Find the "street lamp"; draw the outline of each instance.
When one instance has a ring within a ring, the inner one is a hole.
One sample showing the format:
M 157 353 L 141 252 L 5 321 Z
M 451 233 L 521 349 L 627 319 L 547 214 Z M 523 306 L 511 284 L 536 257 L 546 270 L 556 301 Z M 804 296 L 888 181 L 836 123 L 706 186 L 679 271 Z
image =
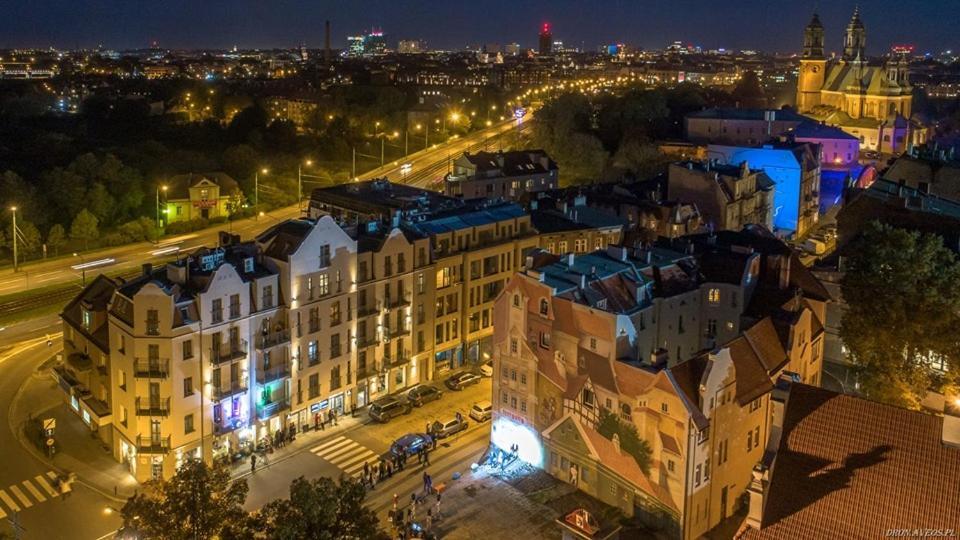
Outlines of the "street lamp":
M 266 175 L 269 172 L 267 168 L 262 168 L 255 172 L 255 196 L 254 205 L 255 209 L 258 205 L 259 201 L 258 192 L 259 194 L 259 175 L 262 174 Z
M 16 223 L 16 218 L 17 206 L 11 206 L 10 209 L 12 213 L 12 219 L 13 253 L 14 272 L 17 272 L 19 268 L 18 265 L 18 229 Z
M 81 262 L 79 266 L 81 267 L 82 277 L 82 286 L 85 287 L 85 276 L 86 266 L 85 261 L 83 256 L 74 251 L 73 256 L 79 258 Z
M 302 198 L 302 176 L 303 176 L 300 163 L 297 168 L 298 176 L 298 206 Z M 304 164 L 308 167 L 313 165 L 313 160 L 307 159 Z
M 167 191 L 168 186 L 164 185 L 157 186 L 156 195 L 156 218 L 157 238 L 159 239 L 161 229 L 160 210 L 160 193 L 162 190 L 165 196 Z

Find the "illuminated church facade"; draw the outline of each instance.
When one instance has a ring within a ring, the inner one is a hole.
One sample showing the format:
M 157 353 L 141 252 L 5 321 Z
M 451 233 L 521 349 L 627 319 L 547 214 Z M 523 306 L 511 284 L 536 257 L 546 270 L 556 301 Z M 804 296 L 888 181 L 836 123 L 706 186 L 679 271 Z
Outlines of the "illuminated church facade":
M 902 54 L 891 55 L 884 63 L 871 65 L 866 59 L 866 32 L 857 8 L 847 26 L 842 56 L 838 59 L 827 59 L 824 50 L 824 29 L 816 13 L 805 29 L 803 50 L 800 63 L 796 103 L 798 112 L 838 127 L 860 139 L 862 148 L 891 154 L 904 152 L 910 146 L 926 142 L 927 130 L 923 124 L 912 119 L 912 87 L 909 80 L 909 65 L 907 57 Z

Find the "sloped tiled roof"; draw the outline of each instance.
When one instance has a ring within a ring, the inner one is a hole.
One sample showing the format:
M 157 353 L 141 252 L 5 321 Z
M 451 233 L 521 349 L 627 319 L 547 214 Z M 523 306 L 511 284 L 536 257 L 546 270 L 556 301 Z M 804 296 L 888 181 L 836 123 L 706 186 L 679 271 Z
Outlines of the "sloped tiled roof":
M 736 374 L 736 401 L 743 406 L 773 389 L 773 383 L 757 351 L 746 337 L 740 336 L 731 341 L 728 346 Z
M 737 536 L 743 540 L 780 540 L 838 538 L 853 540 L 883 538 L 888 529 L 957 529 L 960 521 L 960 448 L 943 445 L 941 438 L 943 419 L 937 416 L 895 407 L 806 385 L 793 384 L 786 404 L 783 432 L 767 488 L 760 530 L 746 526 Z

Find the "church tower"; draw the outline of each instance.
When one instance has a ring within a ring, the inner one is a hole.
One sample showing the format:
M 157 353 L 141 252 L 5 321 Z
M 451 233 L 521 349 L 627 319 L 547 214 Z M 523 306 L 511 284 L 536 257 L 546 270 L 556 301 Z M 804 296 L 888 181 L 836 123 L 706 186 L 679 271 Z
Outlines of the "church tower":
M 859 7 L 856 7 L 854 11 L 851 19 L 847 26 L 844 43 L 844 48 L 843 59 L 847 61 L 853 61 L 857 60 L 866 61 L 865 46 L 865 40 L 866 38 L 865 29 L 859 15 Z
M 815 12 L 812 19 L 804 31 L 804 43 L 798 78 L 798 87 L 796 103 L 798 112 L 804 113 L 809 111 L 820 104 L 820 93 L 825 80 L 826 62 L 824 54 L 824 28 Z

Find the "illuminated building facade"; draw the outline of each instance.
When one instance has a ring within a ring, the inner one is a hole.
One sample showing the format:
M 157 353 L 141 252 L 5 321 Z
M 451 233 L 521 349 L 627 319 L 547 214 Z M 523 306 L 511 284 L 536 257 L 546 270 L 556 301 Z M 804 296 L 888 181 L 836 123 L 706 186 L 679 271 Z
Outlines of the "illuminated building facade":
M 700 162 L 690 161 L 670 164 L 668 171 L 667 190 L 669 198 L 695 205 L 699 211 L 704 223 L 715 230 L 738 230 L 748 224 L 758 224 L 769 228 L 773 222 L 775 198 L 773 181 L 762 171 L 745 162 L 735 165 L 720 164 L 710 160 Z
M 515 200 L 525 193 L 543 191 L 557 188 L 559 171 L 556 162 L 543 150 L 520 150 L 512 151 L 465 153 L 453 162 L 453 171 L 444 177 L 444 191 L 446 195 L 465 199 L 484 198 L 499 198 Z
M 161 193 L 162 199 L 162 218 L 165 223 L 203 219 L 221 218 L 229 215 L 231 197 L 238 196 L 240 189 L 238 183 L 230 176 L 220 171 L 201 174 L 185 174 L 172 177 L 165 182 L 167 189 Z
M 219 248 L 198 250 L 186 258 L 155 269 L 146 264 L 140 276 L 121 284 L 96 280 L 63 313 L 71 353 L 81 356 L 58 370 L 58 377 L 71 402 L 79 395 L 81 402 L 103 404 L 95 429 L 103 441 L 110 443 L 114 457 L 127 466 L 137 481 L 171 477 L 184 459 L 201 457 L 208 463 L 227 458 L 262 437 L 272 436 L 279 424 L 271 419 L 289 406 L 289 386 L 284 382 L 269 389 L 260 384 L 263 372 L 260 335 L 285 329 L 286 317 L 279 303 L 277 275 L 261 264 L 254 244 L 237 244 L 235 237 L 225 236 Z M 92 397 L 71 381 L 85 355 L 98 377 L 82 381 L 92 385 Z M 289 353 L 282 347 L 273 356 L 277 366 L 289 365 Z M 94 430 L 82 408 L 74 407 Z M 98 345 L 96 351 L 87 346 L 92 338 Z
M 856 8 L 846 30 L 843 53 L 839 60 L 829 62 L 825 55 L 823 26 L 816 13 L 804 32 L 804 43 L 799 71 L 796 103 L 799 112 L 838 127 L 858 138 L 864 148 L 889 153 L 901 153 L 911 144 L 920 144 L 926 140 L 926 127 L 912 121 L 912 88 L 909 78 L 910 67 L 906 55 L 894 54 L 881 66 L 868 64 L 866 53 L 866 31 Z
M 812 384 L 819 383 L 826 294 L 786 245 L 764 233 L 744 232 L 694 236 L 672 242 L 677 251 L 660 247 L 630 249 L 613 246 L 589 254 L 554 256 L 537 251 L 528 255 L 525 270 L 514 276 L 497 302 L 494 358 L 492 443 L 505 449 L 517 444 L 520 458 L 645 522 L 685 538 L 697 538 L 735 512 L 754 465 L 761 459 L 769 430 L 769 395 L 781 374 Z M 633 427 L 650 448 L 650 469 L 643 472 L 617 436 L 608 438 L 597 432 L 601 415 L 609 413 Z

